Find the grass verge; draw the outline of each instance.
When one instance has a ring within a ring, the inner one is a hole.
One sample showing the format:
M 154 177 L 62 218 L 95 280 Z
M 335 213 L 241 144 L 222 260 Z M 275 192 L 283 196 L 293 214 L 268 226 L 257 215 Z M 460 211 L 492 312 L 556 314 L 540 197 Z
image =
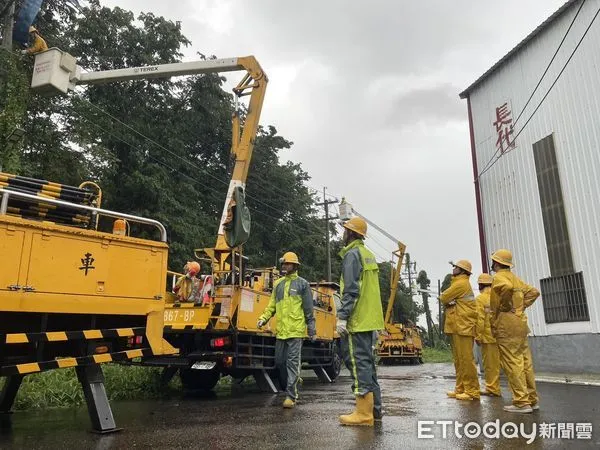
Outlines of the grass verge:
M 49 371 L 25 376 L 15 401 L 14 409 L 19 410 L 42 409 L 57 407 L 70 407 L 85 404 L 83 393 L 74 368 Z M 125 366 L 114 364 L 103 364 L 102 366 L 105 377 L 105 385 L 109 400 L 137 400 L 167 398 L 181 389 L 179 378 L 175 377 L 165 389 L 160 387 L 160 369 L 135 366 Z M 4 384 L 4 378 L 0 383 Z
M 447 363 L 453 361 L 451 349 L 447 348 L 432 348 L 425 347 L 423 350 L 423 361 L 426 363 Z

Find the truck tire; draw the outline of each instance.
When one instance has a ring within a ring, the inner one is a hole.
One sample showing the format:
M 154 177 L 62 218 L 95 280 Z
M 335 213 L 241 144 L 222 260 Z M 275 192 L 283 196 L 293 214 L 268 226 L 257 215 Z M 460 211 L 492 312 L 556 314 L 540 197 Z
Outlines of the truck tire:
M 216 385 L 220 378 L 220 371 L 216 367 L 210 370 L 196 370 L 189 368 L 180 370 L 180 377 L 182 384 L 185 389 L 211 391 Z
M 342 359 L 340 353 L 340 347 L 338 341 L 334 341 L 332 347 L 333 359 L 331 364 L 323 368 L 331 380 L 334 381 L 339 375 L 341 370 L 342 364 Z

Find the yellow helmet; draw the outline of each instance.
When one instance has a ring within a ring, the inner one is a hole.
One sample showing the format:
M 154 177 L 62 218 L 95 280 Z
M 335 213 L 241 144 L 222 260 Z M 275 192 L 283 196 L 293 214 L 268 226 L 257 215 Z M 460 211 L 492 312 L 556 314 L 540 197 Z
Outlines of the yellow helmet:
M 451 266 L 458 267 L 466 271 L 470 274 L 472 273 L 472 267 L 471 263 L 467 260 L 460 260 L 455 263 L 451 262 Z
M 367 223 L 363 218 L 359 217 L 353 217 L 347 221 L 342 226 L 347 229 L 355 232 L 364 237 L 366 236 L 367 230 Z
M 289 263 L 293 264 L 300 265 L 300 263 L 297 255 L 293 252 L 286 252 L 283 256 L 280 261 L 282 263 Z
M 29 33 L 37 32 L 38 31 L 32 24 L 29 28 Z
M 498 250 L 492 254 L 491 259 L 494 261 L 498 262 L 498 263 L 511 268 L 514 266 L 512 262 L 512 253 L 510 250 L 504 249 L 500 249 Z
M 477 281 L 479 285 L 491 285 L 493 280 L 493 278 L 490 274 L 484 273 L 478 277 Z

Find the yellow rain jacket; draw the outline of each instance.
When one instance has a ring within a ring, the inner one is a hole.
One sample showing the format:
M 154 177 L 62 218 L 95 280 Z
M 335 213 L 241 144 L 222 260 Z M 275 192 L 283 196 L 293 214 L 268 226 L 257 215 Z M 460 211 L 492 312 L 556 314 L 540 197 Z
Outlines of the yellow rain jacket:
M 449 334 L 456 334 L 466 336 L 475 336 L 475 330 L 477 319 L 477 312 L 475 302 L 475 298 L 469 280 L 469 276 L 465 274 L 461 274 L 452 278 L 450 287 L 440 294 L 440 300 L 445 307 L 446 314 L 444 328 L 444 333 Z
M 477 317 L 476 334 L 475 339 L 481 343 L 496 343 L 495 337 L 493 337 L 491 324 L 492 316 L 492 312 L 490 306 L 490 300 L 491 288 L 487 286 L 476 299 Z
M 30 55 L 34 55 L 41 52 L 48 50 L 48 47 L 46 42 L 40 35 L 36 33 L 35 35 L 33 44 L 27 49 L 27 53 Z
M 508 269 L 501 269 L 496 274 L 493 281 L 490 298 L 490 305 L 492 312 L 492 331 L 494 336 L 497 340 L 514 341 L 526 339 L 529 332 L 524 310 L 534 302 L 540 294 L 536 288 L 527 284 Z

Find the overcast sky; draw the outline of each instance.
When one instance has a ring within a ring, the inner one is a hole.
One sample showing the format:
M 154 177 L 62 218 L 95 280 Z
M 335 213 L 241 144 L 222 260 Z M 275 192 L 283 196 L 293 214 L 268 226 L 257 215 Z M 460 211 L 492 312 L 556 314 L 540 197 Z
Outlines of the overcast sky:
M 104 0 L 102 4 L 138 11 L 151 12 L 182 23 L 183 32 L 193 43 L 185 52 L 189 60 L 198 52 L 219 57 L 255 55 L 270 78 L 261 123 L 275 125 L 279 133 L 296 144 L 280 156 L 301 163 L 312 177 L 311 186 L 321 189 L 324 185 L 336 196 L 345 196 L 357 210 L 404 242 L 419 268 L 427 270 L 433 286 L 450 271 L 448 259 L 471 259 L 477 276 L 481 268 L 466 105 L 457 95 L 563 4 L 565 0 L 506 0 L 502 2 L 450 0 L 401 1 L 317 0 L 290 1 L 278 0 L 231 1 L 227 0 Z M 383 236 L 373 233 L 378 242 L 369 245 L 382 258 L 395 246 Z

